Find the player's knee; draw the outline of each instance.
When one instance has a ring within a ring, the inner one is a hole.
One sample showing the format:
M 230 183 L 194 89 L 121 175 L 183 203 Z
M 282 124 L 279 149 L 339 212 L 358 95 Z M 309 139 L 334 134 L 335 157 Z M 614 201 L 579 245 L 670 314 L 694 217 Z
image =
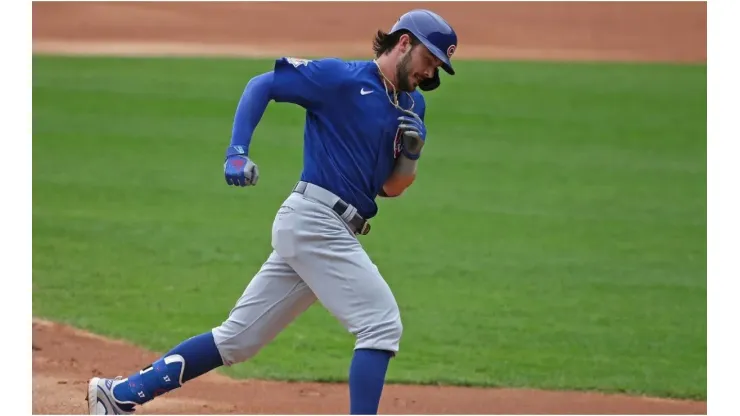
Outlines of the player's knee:
M 254 334 L 247 330 L 245 326 L 235 321 L 227 320 L 221 325 L 213 329 L 214 340 L 219 351 L 226 366 L 228 366 L 246 361 L 256 355 L 264 345 Z
M 400 343 L 401 338 L 403 333 L 403 325 L 400 316 L 396 319 L 390 327 L 389 331 L 390 333 L 389 335 L 391 339 L 395 340 L 396 343 Z
M 403 324 L 397 309 L 388 319 L 380 319 L 364 327 L 357 333 L 356 348 L 370 348 L 387 350 L 397 352 L 399 348 L 400 341 L 403 333 Z

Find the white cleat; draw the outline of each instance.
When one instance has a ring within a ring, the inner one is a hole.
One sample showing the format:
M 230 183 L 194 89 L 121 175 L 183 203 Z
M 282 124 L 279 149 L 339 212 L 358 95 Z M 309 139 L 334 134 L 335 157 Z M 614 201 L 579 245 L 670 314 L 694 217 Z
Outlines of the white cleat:
M 134 414 L 134 405 L 130 403 L 121 403 L 114 398 L 112 391 L 114 386 L 124 382 L 120 376 L 114 379 L 110 379 L 95 377 L 90 380 L 88 386 L 88 390 L 86 399 L 88 403 L 89 415 L 129 415 Z

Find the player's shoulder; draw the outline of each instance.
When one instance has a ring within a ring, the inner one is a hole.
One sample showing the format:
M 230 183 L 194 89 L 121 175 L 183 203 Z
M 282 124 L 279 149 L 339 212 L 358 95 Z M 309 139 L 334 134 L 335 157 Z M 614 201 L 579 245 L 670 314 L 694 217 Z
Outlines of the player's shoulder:
M 328 57 L 312 59 L 293 57 L 282 57 L 276 61 L 276 69 L 282 67 L 286 67 L 297 70 L 307 76 L 319 79 L 329 80 L 333 83 L 340 83 L 352 77 L 356 70 L 355 66 L 352 61 L 346 61 L 340 58 L 334 57 Z
M 418 88 L 410 93 L 411 96 L 415 104 L 416 109 L 417 109 L 422 117 L 425 115 L 426 105 L 426 101 L 424 96 L 422 92 Z
M 425 105 L 425 98 L 422 92 L 421 92 L 418 88 L 413 91 L 410 94 L 416 103 L 424 103 Z
M 298 69 L 304 68 L 309 69 L 340 73 L 348 71 L 350 68 L 347 62 L 339 58 L 334 57 L 330 57 L 314 59 L 286 56 L 278 59 L 276 64 L 283 65 L 290 65 Z

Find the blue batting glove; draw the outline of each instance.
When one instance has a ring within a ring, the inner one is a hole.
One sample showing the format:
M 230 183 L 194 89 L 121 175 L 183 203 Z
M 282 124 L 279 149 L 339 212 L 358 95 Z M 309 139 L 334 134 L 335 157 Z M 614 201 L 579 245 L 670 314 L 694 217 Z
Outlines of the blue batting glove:
M 257 165 L 250 160 L 246 154 L 246 149 L 242 146 L 228 146 L 226 153 L 226 160 L 224 164 L 224 172 L 226 183 L 229 185 L 245 187 L 246 186 L 256 185 L 259 178 L 259 173 Z

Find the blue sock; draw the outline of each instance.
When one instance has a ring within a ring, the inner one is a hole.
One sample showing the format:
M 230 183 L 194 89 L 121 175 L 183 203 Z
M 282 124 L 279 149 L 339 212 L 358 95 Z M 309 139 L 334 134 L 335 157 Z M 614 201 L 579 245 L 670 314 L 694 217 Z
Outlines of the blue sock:
M 116 385 L 113 389 L 113 396 L 117 401 L 130 404 L 143 404 L 162 394 L 180 387 L 185 382 L 208 372 L 222 365 L 223 361 L 217 348 L 211 331 L 210 331 L 184 341 L 149 366 L 129 376 L 126 382 Z
M 385 377 L 389 362 L 393 354 L 389 351 L 366 349 L 356 349 L 350 367 L 349 378 L 350 400 L 350 414 L 377 414 L 381 396 L 385 381 Z

